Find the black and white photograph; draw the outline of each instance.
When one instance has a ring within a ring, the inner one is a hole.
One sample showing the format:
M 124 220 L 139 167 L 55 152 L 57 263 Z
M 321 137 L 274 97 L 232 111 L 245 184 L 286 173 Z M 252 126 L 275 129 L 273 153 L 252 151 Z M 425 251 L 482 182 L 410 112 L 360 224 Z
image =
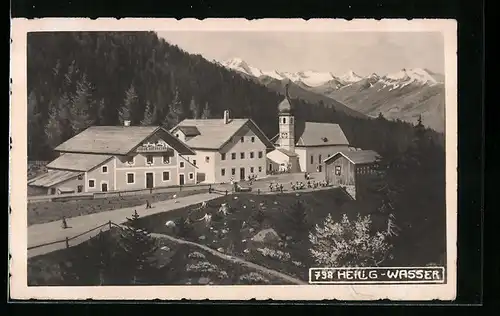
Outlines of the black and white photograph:
M 456 199 L 457 146 L 456 23 L 452 20 L 269 20 L 67 19 L 14 20 L 12 28 L 11 161 L 10 197 L 13 201 L 9 227 L 10 243 L 11 296 L 28 299 L 196 299 L 369 300 L 376 299 L 409 300 L 451 299 L 455 297 L 457 204 Z

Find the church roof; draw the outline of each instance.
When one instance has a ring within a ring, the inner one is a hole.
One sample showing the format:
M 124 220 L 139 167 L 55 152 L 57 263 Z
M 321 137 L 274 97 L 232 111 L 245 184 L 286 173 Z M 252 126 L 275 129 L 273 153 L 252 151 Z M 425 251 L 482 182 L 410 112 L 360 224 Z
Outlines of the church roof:
M 349 142 L 339 124 L 327 123 L 303 122 L 305 123 L 296 122 L 295 127 L 295 134 L 296 146 L 302 147 L 321 146 L 344 145 L 349 145 Z

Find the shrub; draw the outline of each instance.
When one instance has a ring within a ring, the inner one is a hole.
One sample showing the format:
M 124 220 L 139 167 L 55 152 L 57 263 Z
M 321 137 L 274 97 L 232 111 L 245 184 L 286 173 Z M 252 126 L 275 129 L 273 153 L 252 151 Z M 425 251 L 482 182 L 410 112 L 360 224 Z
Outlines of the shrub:
M 270 283 L 269 280 L 260 274 L 255 272 L 250 272 L 250 273 L 242 275 L 239 278 L 240 281 L 245 284 L 266 284 Z
M 203 272 L 208 272 L 212 273 L 218 271 L 218 267 L 215 265 L 209 262 L 205 261 L 201 261 L 194 264 L 190 264 L 186 265 L 186 271 L 191 272 L 198 272 L 196 273 Z
M 317 264 L 321 266 L 336 267 L 341 267 L 348 266 L 352 267 L 361 266 L 378 266 L 389 256 L 392 246 L 388 243 L 386 234 L 379 232 L 370 232 L 371 224 L 370 216 L 363 217 L 358 214 L 357 219 L 350 221 L 345 213 L 340 222 L 334 222 L 330 214 L 326 218 L 322 226 L 316 225 L 314 231 L 308 235 L 312 245 L 310 252 Z
M 264 256 L 268 257 L 282 261 L 287 261 L 291 259 L 291 258 L 290 254 L 279 250 L 271 249 L 266 247 L 264 248 L 258 248 L 257 251 L 258 251 Z
M 188 256 L 188 258 L 195 259 L 205 259 L 205 255 L 202 253 L 196 251 L 191 253 Z

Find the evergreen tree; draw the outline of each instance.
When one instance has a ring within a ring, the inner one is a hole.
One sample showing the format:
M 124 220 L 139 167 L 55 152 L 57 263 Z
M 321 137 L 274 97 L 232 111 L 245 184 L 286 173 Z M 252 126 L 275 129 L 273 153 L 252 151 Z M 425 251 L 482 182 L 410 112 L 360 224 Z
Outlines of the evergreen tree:
M 84 73 L 81 78 L 76 84 L 76 91 L 69 108 L 72 133 L 74 135 L 79 133 L 83 130 L 92 125 L 95 121 L 91 113 L 95 105 L 92 99 L 92 87 L 91 83 L 87 79 L 87 75 Z
M 291 229 L 301 235 L 308 232 L 310 226 L 308 222 L 308 216 L 307 211 L 303 203 L 299 199 L 287 212 L 288 217 L 288 221 L 291 227 Z
M 145 126 L 149 126 L 153 125 L 156 121 L 156 110 L 149 101 L 147 101 L 143 119 L 141 121 L 141 125 Z
M 28 113 L 28 156 L 31 157 L 40 155 L 39 150 L 39 142 L 43 142 L 43 129 L 41 113 L 39 112 L 39 108 L 37 99 L 34 91 L 31 91 L 28 97 L 27 109 Z
M 58 146 L 62 142 L 63 136 L 62 137 L 63 128 L 60 120 L 59 119 L 59 112 L 57 106 L 52 106 L 49 113 L 46 125 L 44 130 L 48 144 L 52 149 Z
M 210 119 L 211 117 L 211 113 L 209 105 L 208 101 L 207 103 L 206 101 L 205 106 L 203 109 L 203 113 L 202 111 L 201 118 L 204 119 Z
M 137 107 L 138 103 L 138 97 L 135 88 L 133 84 L 131 84 L 125 94 L 124 105 L 120 108 L 119 113 L 119 121 L 123 126 L 124 121 L 129 120 L 131 121 L 133 117 L 133 112 L 136 107 Z
M 97 115 L 99 124 L 102 125 L 106 125 L 108 121 L 107 119 L 106 106 L 103 98 L 99 101 Z
M 184 119 L 184 112 L 182 104 L 180 100 L 179 89 L 177 88 L 176 87 L 175 92 L 174 98 L 172 101 L 169 105 L 168 110 L 168 114 L 167 114 L 163 123 L 168 129 L 172 128 Z
M 151 275 L 151 273 L 155 266 L 156 260 L 154 256 L 158 248 L 158 245 L 156 239 L 150 235 L 150 233 L 143 229 L 139 228 L 139 216 L 135 210 L 131 218 L 127 218 L 127 222 L 124 228 L 121 229 L 118 245 L 119 249 L 117 255 L 121 278 L 122 280 L 127 279 L 133 284 L 137 284 L 139 282 L 146 282 Z
M 196 103 L 194 98 L 192 98 L 190 102 L 190 109 L 192 116 L 193 119 L 199 119 L 200 117 L 199 108 L 197 103 Z

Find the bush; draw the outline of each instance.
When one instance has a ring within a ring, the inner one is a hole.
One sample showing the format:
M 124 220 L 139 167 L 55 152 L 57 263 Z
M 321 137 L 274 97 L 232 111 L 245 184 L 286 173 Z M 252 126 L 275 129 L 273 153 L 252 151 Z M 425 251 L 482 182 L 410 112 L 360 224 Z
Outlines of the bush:
M 312 245 L 310 252 L 317 264 L 321 266 L 336 267 L 378 266 L 389 257 L 392 246 L 388 242 L 386 233 L 371 231 L 371 221 L 370 216 L 363 217 L 358 214 L 357 219 L 350 221 L 345 213 L 340 222 L 334 222 L 330 214 L 326 218 L 322 227 L 316 225 L 314 231 L 309 234 L 309 238 Z

